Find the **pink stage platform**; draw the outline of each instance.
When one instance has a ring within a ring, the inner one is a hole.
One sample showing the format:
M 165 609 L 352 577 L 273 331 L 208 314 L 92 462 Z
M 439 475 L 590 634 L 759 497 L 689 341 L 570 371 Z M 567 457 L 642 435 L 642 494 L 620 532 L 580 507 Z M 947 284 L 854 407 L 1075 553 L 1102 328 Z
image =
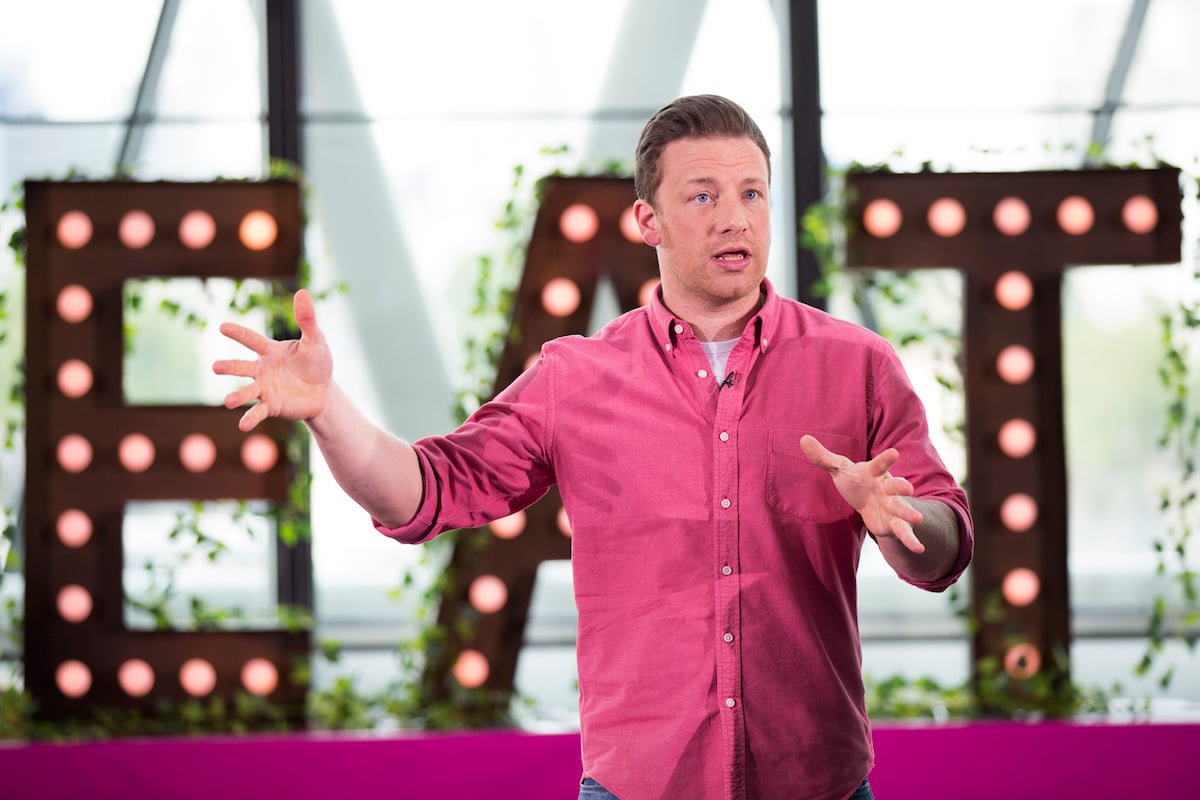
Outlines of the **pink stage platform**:
M 148 739 L 66 744 L 0 742 L 0 799 L 17 800 L 32 798 L 219 800 L 293 798 L 402 798 L 409 800 L 575 800 L 580 767 L 578 734 L 537 734 L 501 731 L 432 735 L 309 734 L 185 739 Z M 878 764 L 870 778 L 879 800 L 922 800 L 1079 798 L 1125 800 L 1200 797 L 1200 724 L 998 723 L 923 725 L 878 724 L 874 730 Z

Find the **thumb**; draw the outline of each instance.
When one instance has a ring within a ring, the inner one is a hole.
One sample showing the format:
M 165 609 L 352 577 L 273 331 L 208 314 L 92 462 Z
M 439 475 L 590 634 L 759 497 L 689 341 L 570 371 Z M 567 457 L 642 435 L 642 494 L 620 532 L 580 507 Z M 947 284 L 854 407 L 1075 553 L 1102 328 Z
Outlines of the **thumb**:
M 296 322 L 303 337 L 312 339 L 315 343 L 319 343 L 324 339 L 316 322 L 314 303 L 311 293 L 306 289 L 300 289 L 295 294 L 293 304 L 293 311 Z
M 806 434 L 800 440 L 802 450 L 806 457 L 815 465 L 827 470 L 837 469 L 837 461 L 835 456 L 812 435 Z

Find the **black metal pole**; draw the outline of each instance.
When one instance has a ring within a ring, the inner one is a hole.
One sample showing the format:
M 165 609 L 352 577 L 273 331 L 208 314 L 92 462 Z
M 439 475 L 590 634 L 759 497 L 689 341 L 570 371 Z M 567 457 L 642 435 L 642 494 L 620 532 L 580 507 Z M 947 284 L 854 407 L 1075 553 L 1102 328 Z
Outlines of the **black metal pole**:
M 266 0 L 267 102 L 268 152 L 272 160 L 282 160 L 300 167 L 302 163 L 300 116 L 299 4 L 293 0 Z M 301 539 L 290 545 L 276 537 L 277 600 L 280 604 L 299 606 L 312 610 L 315 600 L 311 543 L 310 539 Z M 307 454 L 300 456 L 299 468 L 308 469 Z
M 818 0 L 791 0 L 789 7 L 791 84 L 793 120 L 793 148 L 795 205 L 797 217 L 796 277 L 797 299 L 821 308 L 825 308 L 825 299 L 812 295 L 812 288 L 820 277 L 820 266 L 814 254 L 800 244 L 799 229 L 803 215 L 811 204 L 823 200 L 825 192 L 825 167 L 821 134 L 821 109 L 819 75 L 817 11 Z

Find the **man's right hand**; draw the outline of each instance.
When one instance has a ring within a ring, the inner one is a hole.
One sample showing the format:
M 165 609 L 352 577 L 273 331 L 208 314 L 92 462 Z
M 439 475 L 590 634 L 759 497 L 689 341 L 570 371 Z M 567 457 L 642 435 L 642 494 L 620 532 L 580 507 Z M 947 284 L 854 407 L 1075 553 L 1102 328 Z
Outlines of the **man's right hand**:
M 232 409 L 258 400 L 240 419 L 239 428 L 244 431 L 251 430 L 268 417 L 280 417 L 291 420 L 311 420 L 325 410 L 332 382 L 332 356 L 321 332 L 316 323 L 312 295 L 302 288 L 294 296 L 294 315 L 302 336 L 297 340 L 278 341 L 238 324 L 224 322 L 220 327 L 221 333 L 258 354 L 255 360 L 232 359 L 214 361 L 213 373 L 251 378 L 252 382 L 228 394 L 225 399 L 226 407 Z

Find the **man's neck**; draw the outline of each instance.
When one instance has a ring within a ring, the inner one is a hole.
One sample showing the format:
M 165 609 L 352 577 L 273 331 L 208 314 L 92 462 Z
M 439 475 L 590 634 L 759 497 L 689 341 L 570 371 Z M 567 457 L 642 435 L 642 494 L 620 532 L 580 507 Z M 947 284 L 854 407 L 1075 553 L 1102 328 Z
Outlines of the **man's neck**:
M 761 290 L 755 296 L 740 298 L 726 306 L 712 307 L 693 307 L 685 303 L 679 307 L 664 295 L 664 304 L 678 317 L 688 322 L 697 338 L 703 341 L 724 341 L 740 337 L 748 321 L 757 313 L 765 298 L 765 294 Z

